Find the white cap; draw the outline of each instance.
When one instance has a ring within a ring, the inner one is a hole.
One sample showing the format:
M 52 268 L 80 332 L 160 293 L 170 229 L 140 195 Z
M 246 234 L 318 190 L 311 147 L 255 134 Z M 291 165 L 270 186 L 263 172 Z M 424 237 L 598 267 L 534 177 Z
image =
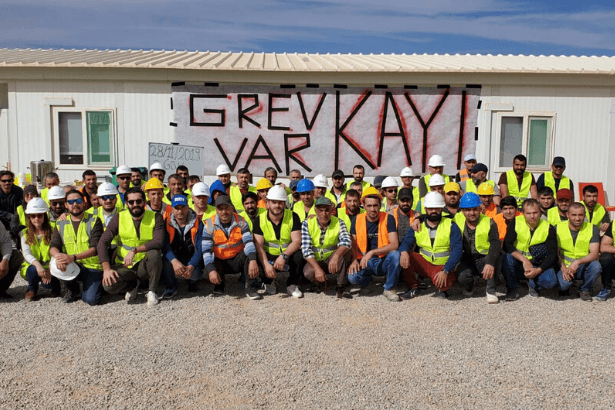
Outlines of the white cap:
M 434 156 L 430 157 L 428 164 L 428 166 L 432 167 L 436 167 L 445 166 L 445 164 L 443 158 L 439 155 L 432 155 Z
M 328 188 L 328 183 L 327 178 L 323 175 L 321 174 L 317 174 L 313 179 L 313 183 L 315 187 Z
M 217 166 L 216 175 L 218 176 L 228 174 L 232 173 L 231 172 L 230 168 L 226 165 L 224 164 Z
M 48 190 L 48 199 L 49 201 L 54 200 L 65 199 L 66 195 L 64 190 L 62 187 L 58 186 L 54 186 Z
M 474 160 L 472 161 L 476 161 L 476 157 L 472 154 L 466 154 L 464 158 L 464 162 Z
M 118 193 L 117 189 L 112 183 L 106 182 L 104 182 L 98 187 L 97 194 L 100 197 L 106 195 L 117 195 Z
M 50 269 L 50 273 L 55 277 L 62 280 L 69 281 L 75 279 L 79 275 L 80 269 L 74 262 L 70 262 L 66 267 L 65 271 L 63 272 L 58 268 L 56 263 L 56 259 L 52 257 L 49 265 Z
M 435 186 L 445 185 L 445 181 L 443 176 L 439 174 L 434 174 L 436 175 L 432 175 L 429 180 L 429 185 L 430 187 Z
M 436 192 L 428 192 L 423 199 L 423 206 L 426 208 L 444 208 L 445 206 L 444 198 L 443 197 L 440 193 Z
M 210 197 L 210 189 L 208 185 L 206 183 L 202 182 L 197 182 L 199 183 L 194 184 L 192 188 L 192 195 L 195 196 L 205 196 Z
M 39 197 L 35 197 L 28 202 L 25 212 L 25 214 L 29 215 L 30 214 L 39 214 L 48 212 L 49 210 L 48 204 L 45 201 L 45 200 Z
M 150 172 L 156 170 L 160 170 L 166 173 L 166 171 L 162 164 L 160 162 L 156 162 L 152 164 L 150 168 Z
M 400 173 L 400 177 L 415 177 L 415 176 L 411 167 L 406 167 L 402 169 Z
M 268 191 L 266 199 L 270 200 L 281 201 L 288 201 L 288 196 L 285 188 L 280 185 L 275 185 Z
M 132 173 L 132 169 L 125 165 L 120 165 L 116 170 L 116 175 L 130 174 Z
M 396 182 L 398 181 L 394 178 L 389 176 L 390 177 L 386 177 L 382 182 L 381 188 L 396 187 L 397 187 L 400 185 Z

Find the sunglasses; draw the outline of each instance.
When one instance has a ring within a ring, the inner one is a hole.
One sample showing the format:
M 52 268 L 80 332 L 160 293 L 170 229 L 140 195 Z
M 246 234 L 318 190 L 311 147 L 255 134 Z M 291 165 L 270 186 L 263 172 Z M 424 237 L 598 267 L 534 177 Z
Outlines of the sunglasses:
M 140 205 L 144 203 L 143 199 L 139 199 L 137 200 L 127 200 L 126 202 L 130 205 Z
M 32 219 L 44 218 L 44 214 L 31 214 L 28 216 Z
M 13 179 L 3 179 L 5 180 L 0 180 L 1 183 L 12 183 L 13 181 Z
M 116 199 L 116 195 L 104 195 L 100 197 L 103 201 L 112 201 L 115 197 Z
M 118 176 L 117 179 L 122 180 L 126 180 L 130 179 L 130 176 Z
M 84 202 L 83 199 L 79 198 L 77 199 L 70 199 L 66 201 L 69 205 L 80 204 L 82 204 Z
M 395 189 L 386 189 L 385 191 L 388 193 L 394 193 L 398 191 Z

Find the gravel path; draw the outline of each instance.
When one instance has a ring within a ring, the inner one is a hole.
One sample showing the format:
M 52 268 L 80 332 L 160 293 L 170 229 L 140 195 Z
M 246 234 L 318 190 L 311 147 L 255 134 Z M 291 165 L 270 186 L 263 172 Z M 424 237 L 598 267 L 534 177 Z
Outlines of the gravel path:
M 16 298 L 0 302 L 2 356 L 0 360 L 0 408 L 137 408 L 150 409 L 187 408 L 270 408 L 283 409 L 356 408 L 461 408 L 501 406 L 523 408 L 606 408 L 615 406 L 613 387 L 615 373 L 613 300 L 604 303 L 548 298 L 533 299 L 525 294 L 518 302 L 487 305 L 482 294 L 466 300 L 456 288 L 448 301 L 432 298 L 433 287 L 412 301 L 389 303 L 381 294 L 380 284 L 372 284 L 374 295 L 339 301 L 330 294 L 307 294 L 301 301 L 278 294 L 253 302 L 243 296 L 239 284 L 231 276 L 226 297 L 211 297 L 211 285 L 201 283 L 201 291 L 195 295 L 182 291 L 176 298 L 149 309 L 142 294 L 136 304 L 129 305 L 121 298 L 108 298 L 103 306 L 89 307 L 80 301 L 67 306 L 41 292 L 42 299 L 25 305 L 25 282 L 18 277 L 9 291 Z

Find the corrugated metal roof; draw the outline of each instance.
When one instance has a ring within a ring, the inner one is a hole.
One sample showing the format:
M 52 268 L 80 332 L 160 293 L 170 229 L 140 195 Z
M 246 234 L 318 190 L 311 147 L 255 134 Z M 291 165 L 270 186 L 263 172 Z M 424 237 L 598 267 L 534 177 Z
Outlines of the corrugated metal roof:
M 0 49 L 0 67 L 94 67 L 125 68 L 152 68 L 206 70 L 306 72 L 416 72 L 426 73 L 449 72 L 484 73 L 550 73 L 573 74 L 615 74 L 615 57 L 603 56 L 546 56 L 504 55 L 375 54 L 252 53 L 236 52 L 143 50 L 9 49 Z

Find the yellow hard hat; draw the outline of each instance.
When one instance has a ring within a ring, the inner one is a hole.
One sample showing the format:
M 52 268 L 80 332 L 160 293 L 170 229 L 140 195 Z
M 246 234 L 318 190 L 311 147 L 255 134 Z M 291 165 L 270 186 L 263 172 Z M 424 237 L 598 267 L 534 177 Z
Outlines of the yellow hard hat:
M 378 191 L 375 187 L 371 187 L 371 186 L 364 190 L 363 191 L 361 201 L 364 202 L 364 199 L 367 197 L 376 197 L 381 200 L 382 199 Z
M 150 178 L 145 185 L 144 190 L 145 191 L 147 191 L 153 189 L 164 189 L 164 186 L 160 179 L 156 178 Z
M 272 187 L 273 186 L 269 179 L 263 178 L 261 178 L 258 182 L 256 186 L 257 191 L 259 190 L 268 189 Z
M 495 193 L 494 188 L 488 183 L 484 182 L 478 187 L 477 191 L 478 195 L 494 195 Z

